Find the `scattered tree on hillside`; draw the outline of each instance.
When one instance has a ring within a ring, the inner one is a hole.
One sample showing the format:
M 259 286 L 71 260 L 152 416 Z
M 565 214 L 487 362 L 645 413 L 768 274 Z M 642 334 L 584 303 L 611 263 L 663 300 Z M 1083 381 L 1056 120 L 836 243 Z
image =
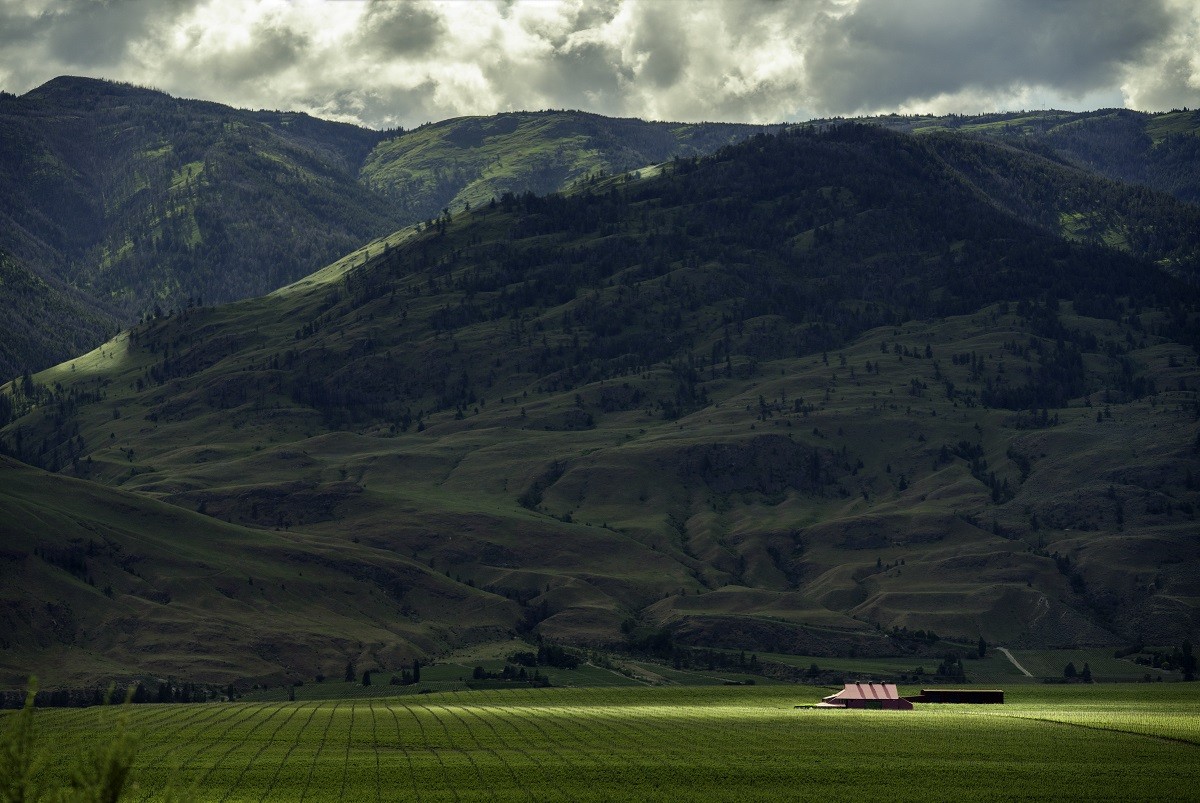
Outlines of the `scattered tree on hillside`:
M 956 653 L 951 652 L 947 654 L 936 670 L 936 676 L 958 682 L 966 682 L 965 668 L 964 668 L 961 657 Z

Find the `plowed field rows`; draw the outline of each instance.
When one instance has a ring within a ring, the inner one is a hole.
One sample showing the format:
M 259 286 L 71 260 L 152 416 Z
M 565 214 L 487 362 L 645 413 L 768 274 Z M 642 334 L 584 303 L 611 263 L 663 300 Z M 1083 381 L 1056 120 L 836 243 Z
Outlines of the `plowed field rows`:
M 531 800 L 849 798 L 857 799 L 1004 798 L 1181 799 L 1193 795 L 1200 778 L 1200 683 L 1113 686 L 1018 688 L 1003 706 L 923 706 L 912 712 L 822 711 L 793 708 L 819 699 L 822 690 L 802 687 L 738 687 L 539 689 L 452 693 L 352 701 L 140 706 L 124 711 L 139 742 L 132 800 L 154 800 L 171 791 L 203 801 L 311 800 Z M 36 729 L 42 746 L 75 746 L 110 737 L 119 709 L 38 711 Z

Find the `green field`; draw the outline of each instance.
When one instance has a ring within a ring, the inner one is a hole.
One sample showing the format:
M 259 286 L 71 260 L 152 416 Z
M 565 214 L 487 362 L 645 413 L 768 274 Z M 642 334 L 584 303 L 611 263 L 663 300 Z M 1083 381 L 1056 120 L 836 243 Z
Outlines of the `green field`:
M 140 738 L 130 800 L 154 800 L 171 791 L 202 800 L 748 799 L 787 798 L 887 799 L 960 798 L 1180 799 L 1191 795 L 1200 776 L 1200 687 L 1188 683 L 1057 687 L 1027 686 L 1012 689 L 1004 706 L 924 706 L 913 712 L 861 712 L 796 709 L 794 705 L 816 702 L 827 691 L 812 687 L 594 688 L 464 692 L 354 701 L 138 706 L 128 711 L 129 727 Z M 111 736 L 115 711 L 102 709 L 38 711 L 35 724 L 40 744 L 75 750 Z
M 885 679 L 893 679 L 901 675 L 912 675 L 919 667 L 928 677 L 924 685 L 933 685 L 933 673 L 941 659 L 927 656 L 868 658 L 858 658 L 761 653 L 757 656 L 762 660 L 806 669 L 815 664 L 822 670 L 847 673 L 847 680 L 859 679 L 853 675 Z M 1041 679 L 1026 678 L 999 652 L 990 651 L 985 659 L 969 658 L 963 660 L 967 678 L 974 683 L 997 684 L 1028 682 L 1037 682 Z
M 1013 655 L 1025 669 L 1037 678 L 1062 678 L 1066 663 L 1071 662 L 1079 672 L 1088 663 L 1095 680 L 1101 682 L 1138 681 L 1149 675 L 1152 680 L 1166 680 L 1179 679 L 1180 672 L 1167 672 L 1138 664 L 1131 658 L 1115 658 L 1112 650 L 1079 648 L 1055 650 L 1013 650 Z

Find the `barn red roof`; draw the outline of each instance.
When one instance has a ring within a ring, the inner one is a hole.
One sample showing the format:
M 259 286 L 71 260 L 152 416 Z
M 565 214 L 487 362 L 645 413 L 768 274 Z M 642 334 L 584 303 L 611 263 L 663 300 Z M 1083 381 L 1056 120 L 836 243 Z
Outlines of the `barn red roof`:
M 891 700 L 900 699 L 896 685 L 891 683 L 857 682 L 855 683 L 846 683 L 842 691 L 824 698 L 825 701 L 830 702 L 837 700 L 862 699 L 871 700 Z
M 859 682 L 855 683 L 847 683 L 842 691 L 824 698 L 815 708 L 913 710 L 913 703 L 906 699 L 900 698 L 895 684 L 888 683 Z

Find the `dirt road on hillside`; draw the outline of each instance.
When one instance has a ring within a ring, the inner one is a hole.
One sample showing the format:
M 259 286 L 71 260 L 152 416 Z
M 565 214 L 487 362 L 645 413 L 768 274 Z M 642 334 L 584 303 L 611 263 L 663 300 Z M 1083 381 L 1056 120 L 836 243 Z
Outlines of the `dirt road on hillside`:
M 1001 647 L 997 647 L 996 649 L 1005 655 L 1015 668 L 1016 668 L 1023 674 L 1028 677 L 1033 677 L 1033 675 L 1024 668 L 1014 657 L 1007 648 Z

